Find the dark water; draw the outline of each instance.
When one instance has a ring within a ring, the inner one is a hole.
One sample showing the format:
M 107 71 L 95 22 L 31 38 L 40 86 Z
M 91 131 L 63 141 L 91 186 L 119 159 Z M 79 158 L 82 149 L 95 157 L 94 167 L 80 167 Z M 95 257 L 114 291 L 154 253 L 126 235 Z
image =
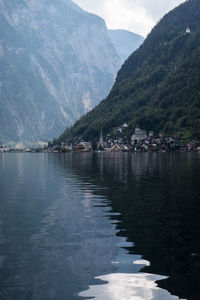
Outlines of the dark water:
M 53 299 L 58 300 L 88 299 L 107 300 L 143 300 L 200 299 L 200 154 L 194 153 L 169 154 L 165 153 L 111 154 L 15 154 L 0 154 L 0 299 L 27 300 Z

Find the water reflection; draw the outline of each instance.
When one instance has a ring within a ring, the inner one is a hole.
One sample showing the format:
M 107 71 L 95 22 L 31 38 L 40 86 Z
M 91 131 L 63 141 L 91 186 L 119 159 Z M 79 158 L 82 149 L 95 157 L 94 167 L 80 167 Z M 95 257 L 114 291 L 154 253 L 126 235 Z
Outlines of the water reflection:
M 133 274 L 117 273 L 116 274 L 112 274 L 101 276 L 96 278 L 106 282 L 104 285 L 90 286 L 89 290 L 85 292 L 80 293 L 81 296 L 86 297 L 91 297 L 97 300 L 103 300 L 101 299 L 110 300 L 150 300 L 154 299 L 161 300 L 159 299 L 166 300 L 175 300 L 180 299 L 175 296 L 171 296 L 168 292 L 157 287 L 156 281 L 166 278 L 164 276 L 152 275 L 143 273 Z
M 1 262 L 0 285 L 0 299 L 78 299 L 78 293 L 90 284 L 99 282 L 93 278 L 99 275 L 115 272 L 116 267 L 112 263 L 113 257 L 117 256 L 118 250 L 115 226 L 105 217 L 106 213 L 101 205 L 106 197 L 91 195 L 92 186 L 81 183 L 71 172 L 63 173 L 63 168 L 52 156 L 24 155 L 7 157 L 7 167 L 1 175 L 2 183 L 1 194 L 1 222 L 2 242 L 0 246 Z M 14 177 L 9 176 L 13 172 Z M 20 173 L 20 179 L 16 175 Z
M 197 287 L 193 288 L 199 279 L 199 205 L 197 199 L 199 192 L 198 178 L 199 158 L 192 156 L 168 156 L 155 155 L 115 154 L 105 155 L 99 154 L 68 154 L 64 155 L 38 154 L 7 154 L 0 157 L 0 299 L 31 299 L 36 300 L 45 299 L 66 300 L 95 298 L 108 300 L 127 299 L 176 299 L 180 298 L 197 299 Z M 168 290 L 160 289 L 161 285 Z
M 122 154 L 123 153 L 100 154 L 102 153 L 91 156 L 87 154 L 80 159 L 76 156 L 72 156 L 70 160 L 63 158 L 63 165 L 71 168 L 82 180 L 96 184 L 104 188 L 101 192 L 93 190 L 93 194 L 98 194 L 106 196 L 108 200 L 107 205 L 112 206 L 112 212 L 119 212 L 120 216 L 114 218 L 110 216 L 111 219 L 116 219 L 120 221 L 116 228 L 120 231 L 118 235 L 127 237 L 128 241 L 134 242 L 134 247 L 128 250 L 130 254 L 142 254 L 143 258 L 151 262 L 151 265 L 143 268 L 144 272 L 167 275 L 167 279 L 158 282 L 159 286 L 164 288 L 181 298 L 194 299 L 199 299 L 200 271 L 200 245 L 199 241 L 200 229 L 199 220 L 200 208 L 199 199 L 200 189 L 199 182 L 200 154 L 196 153 L 152 153 Z M 82 163 L 84 159 L 84 168 Z
M 157 280 L 162 280 L 167 277 L 153 274 L 139 273 L 142 267 L 146 266 L 151 264 L 147 261 L 143 260 L 140 255 L 130 255 L 124 248 L 132 247 L 132 244 L 127 242 L 125 238 L 118 237 L 118 243 L 119 251 L 117 255 L 112 262 L 116 267 L 115 272 L 109 274 L 96 277 L 96 279 L 101 280 L 98 285 L 91 285 L 87 290 L 80 293 L 79 295 L 84 298 L 85 296 L 87 299 L 106 300 L 157 300 L 178 300 L 179 298 L 172 295 L 168 292 L 159 288 L 156 283 Z

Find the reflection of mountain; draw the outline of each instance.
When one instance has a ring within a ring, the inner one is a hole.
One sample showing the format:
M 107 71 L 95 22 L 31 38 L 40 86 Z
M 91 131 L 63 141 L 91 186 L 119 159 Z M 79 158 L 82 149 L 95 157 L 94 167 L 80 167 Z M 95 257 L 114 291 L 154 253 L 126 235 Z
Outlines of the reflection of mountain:
M 200 193 L 199 180 L 199 155 L 187 153 L 181 154 L 177 153 L 173 154 L 153 154 L 149 153 L 139 154 L 103 154 L 101 153 L 94 155 L 87 154 L 79 156 L 71 156 L 71 163 L 67 157 L 63 165 L 71 168 L 84 180 L 94 184 L 100 186 L 102 190 L 96 190 L 95 194 L 106 196 L 113 212 L 119 212 L 120 216 L 111 217 L 122 221 L 116 227 L 121 230 L 120 235 L 128 237 L 128 241 L 135 243 L 135 247 L 129 252 L 142 254 L 144 258 L 151 262 L 151 266 L 144 268 L 144 271 L 152 273 L 170 276 L 167 280 L 160 281 L 159 286 L 167 289 L 172 293 L 181 297 L 194 300 L 198 299 L 200 280 L 200 247 L 199 236 L 200 232 L 199 221 L 200 207 L 198 199 Z
M 71 175 L 66 175 L 65 180 L 62 185 L 61 197 L 58 197 L 46 211 L 47 215 L 42 221 L 41 231 L 33 236 L 32 241 L 34 252 L 42 254 L 41 250 L 47 249 L 42 260 L 42 268 L 37 275 L 38 285 L 38 290 L 42 292 L 41 297 L 49 297 L 51 292 L 50 289 L 44 290 L 41 283 L 50 283 L 54 295 L 54 299 L 66 299 L 64 295 L 71 293 L 71 298 L 74 293 L 87 288 L 89 284 L 98 284 L 99 281 L 93 279 L 99 274 L 103 274 L 112 273 L 116 268 L 112 263 L 113 258 L 117 255 L 118 251 L 116 244 L 115 228 L 105 216 L 101 207 L 94 208 L 92 202 L 98 204 L 101 199 L 96 198 L 86 188 L 84 192 L 81 185 L 75 178 L 71 180 Z
M 43 299 L 67 299 L 77 299 L 73 295 L 87 288 L 89 284 L 98 284 L 99 280 L 94 280 L 95 276 L 111 273 L 117 268 L 111 261 L 118 255 L 119 249 L 117 245 L 117 240 L 115 227 L 105 215 L 104 209 L 99 204 L 103 197 L 96 197 L 92 195 L 89 187 L 82 185 L 71 173 L 64 174 L 62 165 L 59 166 L 60 160 L 46 155 L 33 156 L 21 154 L 11 156 L 5 155 L 0 157 L 0 168 L 4 172 L 0 174 L 1 183 L 0 196 L 1 201 L 0 232 L 1 236 L 0 253 L 1 270 L 0 279 L 1 284 L 0 293 L 0 299 L 4 300 L 13 299 L 19 300 L 30 299 L 36 300 Z M 13 171 L 13 166 L 18 176 L 9 176 Z M 97 207 L 93 208 L 95 203 Z
M 156 289 L 154 280 L 162 277 L 148 276 L 145 272 L 170 276 L 170 278 L 159 282 L 160 286 L 181 297 L 194 300 L 198 299 L 200 246 L 199 241 L 199 163 L 199 154 L 151 154 L 111 153 L 83 154 L 72 153 L 68 154 L 1 154 L 0 159 L 0 264 L 1 268 L 0 277 L 0 299 L 32 300 L 57 299 L 61 300 L 78 299 L 79 292 L 91 287 L 84 295 L 115 287 L 120 278 L 120 284 L 116 288 L 125 288 L 128 296 L 132 289 L 127 290 L 127 281 L 135 287 L 132 291 L 145 299 L 162 299 L 158 295 L 163 292 L 170 299 L 167 292 Z M 145 267 L 141 276 L 136 274 L 144 264 L 139 254 L 152 263 Z M 109 285 L 97 287 L 101 280 L 109 280 Z M 148 298 L 143 297 L 143 291 L 148 291 Z

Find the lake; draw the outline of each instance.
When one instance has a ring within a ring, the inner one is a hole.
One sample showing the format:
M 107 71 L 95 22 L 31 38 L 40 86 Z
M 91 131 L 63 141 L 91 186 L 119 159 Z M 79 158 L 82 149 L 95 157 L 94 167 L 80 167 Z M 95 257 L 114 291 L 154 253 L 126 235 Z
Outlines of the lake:
M 200 153 L 70 153 L 66 154 L 28 153 L 1 153 L 0 158 L 0 300 L 7 300 L 65 300 L 86 299 L 109 300 L 174 300 L 179 299 L 196 300 L 200 299 L 200 161 Z

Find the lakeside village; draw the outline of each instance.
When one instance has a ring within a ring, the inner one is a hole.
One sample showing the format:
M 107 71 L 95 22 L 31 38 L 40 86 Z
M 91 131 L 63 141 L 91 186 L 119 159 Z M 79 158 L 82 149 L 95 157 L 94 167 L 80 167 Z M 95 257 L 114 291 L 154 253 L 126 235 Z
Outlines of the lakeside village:
M 112 152 L 153 152 L 160 151 L 164 152 L 173 151 L 200 151 L 200 141 L 196 138 L 188 143 L 186 143 L 177 136 L 169 137 L 164 136 L 163 133 L 159 133 L 159 136 L 154 135 L 154 131 L 147 132 L 146 130 L 142 130 L 137 126 L 134 131 L 131 137 L 130 141 L 128 141 L 126 135 L 128 124 L 124 123 L 121 127 L 118 128 L 112 137 L 109 133 L 104 139 L 103 134 L 101 129 L 100 133 L 100 137 L 98 143 L 95 143 L 84 141 L 82 137 L 77 138 L 72 141 L 68 141 L 64 142 L 60 145 L 53 145 L 49 144 L 41 148 L 12 149 L 4 145 L 0 145 L 0 152 L 41 152 L 54 153 L 77 152 L 103 151 Z

